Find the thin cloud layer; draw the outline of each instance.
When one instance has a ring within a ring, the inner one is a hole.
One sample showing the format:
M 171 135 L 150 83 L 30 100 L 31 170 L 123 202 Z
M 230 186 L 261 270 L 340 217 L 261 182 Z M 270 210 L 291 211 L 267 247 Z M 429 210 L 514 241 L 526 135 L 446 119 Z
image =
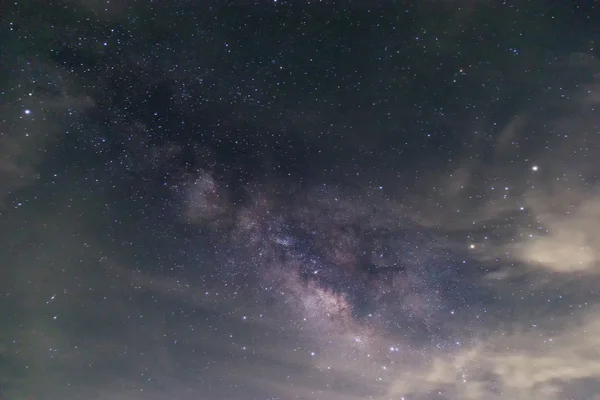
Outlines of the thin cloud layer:
M 27 62 L 20 58 L 10 61 L 7 70 L 20 72 L 11 72 L 9 78 L 21 89 L 19 93 L 8 92 L 5 96 L 11 100 L 2 105 L 0 125 L 0 207 L 7 207 L 6 201 L 9 196 L 19 190 L 34 184 L 38 177 L 38 168 L 49 152 L 49 147 L 64 136 L 70 119 L 77 118 L 94 104 L 89 96 L 79 94 L 77 79 L 72 78 L 69 72 L 51 64 Z M 39 81 L 31 80 L 28 75 L 39 75 L 43 77 Z
M 535 229 L 525 230 L 521 235 L 525 238 L 511 247 L 520 260 L 528 264 L 548 269 L 555 272 L 598 272 L 600 257 L 600 244 L 598 227 L 600 222 L 600 197 L 587 191 L 582 193 L 563 192 L 542 196 L 532 196 L 527 202 L 535 212 L 537 222 L 543 230 L 539 233 Z M 567 203 L 567 207 L 555 207 L 548 209 L 549 202 L 556 204 L 562 201 Z
M 557 328 L 549 332 L 532 325 L 508 332 L 491 333 L 486 337 L 454 354 L 442 354 L 432 357 L 425 367 L 414 369 L 408 368 L 398 371 L 398 375 L 390 388 L 389 395 L 393 398 L 401 396 L 408 399 L 427 394 L 442 393 L 442 398 L 479 399 L 516 399 L 549 400 L 569 398 L 569 393 L 564 390 L 573 382 L 600 378 L 600 355 L 598 349 L 600 345 L 600 323 L 596 316 L 597 309 L 589 309 L 580 320 L 575 316 L 556 321 Z
M 413 208 L 419 210 L 413 216 L 422 226 L 435 227 L 464 234 L 463 248 L 473 247 L 471 253 L 485 261 L 501 259 L 559 273 L 594 272 L 598 270 L 600 251 L 598 228 L 600 221 L 600 197 L 594 188 L 597 180 L 594 152 L 600 144 L 597 134 L 597 83 L 593 83 L 600 64 L 594 57 L 576 53 L 564 62 L 564 68 L 572 68 L 589 77 L 586 84 L 567 89 L 562 99 L 539 99 L 533 108 L 513 117 L 501 131 L 493 145 L 482 145 L 480 153 L 490 152 L 490 157 L 457 161 L 458 166 L 450 174 L 444 173 L 442 181 L 435 177 L 436 172 L 430 173 L 423 186 L 430 188 L 420 197 L 415 197 Z M 552 109 L 561 110 L 553 115 L 544 110 Z M 471 147 L 478 147 L 476 136 Z

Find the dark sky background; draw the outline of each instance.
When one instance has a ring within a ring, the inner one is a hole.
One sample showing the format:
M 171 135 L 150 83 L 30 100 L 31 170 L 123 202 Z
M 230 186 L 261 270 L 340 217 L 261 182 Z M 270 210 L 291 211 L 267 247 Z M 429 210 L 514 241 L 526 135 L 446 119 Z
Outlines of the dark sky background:
M 451 400 L 587 400 L 600 394 L 600 12 L 591 2 L 426 0 L 422 1 L 145 1 L 55 0 L 5 2 L 0 9 L 0 382 L 2 400 L 102 400 Z

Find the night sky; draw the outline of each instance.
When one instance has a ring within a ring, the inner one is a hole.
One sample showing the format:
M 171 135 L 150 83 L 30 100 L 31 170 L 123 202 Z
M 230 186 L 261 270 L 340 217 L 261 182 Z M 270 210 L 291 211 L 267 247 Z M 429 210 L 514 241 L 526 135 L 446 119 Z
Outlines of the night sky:
M 0 9 L 0 399 L 4 400 L 505 400 L 600 400 L 600 11 L 591 1 L 508 1 L 476 0 L 368 1 L 55 0 L 2 2 Z

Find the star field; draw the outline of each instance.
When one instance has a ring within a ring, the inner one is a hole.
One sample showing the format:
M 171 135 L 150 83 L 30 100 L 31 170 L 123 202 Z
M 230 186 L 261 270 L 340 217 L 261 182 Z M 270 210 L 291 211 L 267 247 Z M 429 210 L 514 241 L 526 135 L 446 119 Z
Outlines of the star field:
M 159 2 L 68 0 L 44 2 L 14 2 L 1 8 L 0 175 L 0 399 L 357 400 L 600 399 L 599 239 L 600 205 L 596 159 L 600 152 L 600 101 L 599 8 L 591 2 L 393 1 L 305 1 Z

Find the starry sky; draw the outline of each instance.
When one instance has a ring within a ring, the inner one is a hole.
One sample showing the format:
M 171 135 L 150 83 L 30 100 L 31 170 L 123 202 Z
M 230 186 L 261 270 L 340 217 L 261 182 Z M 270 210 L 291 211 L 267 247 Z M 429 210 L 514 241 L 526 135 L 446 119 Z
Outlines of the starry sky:
M 51 0 L 9 2 L 0 7 L 0 269 L 0 397 L 4 400 L 454 400 L 600 400 L 600 67 L 600 11 L 590 2 L 455 0 L 391 1 L 268 0 L 220 1 Z

